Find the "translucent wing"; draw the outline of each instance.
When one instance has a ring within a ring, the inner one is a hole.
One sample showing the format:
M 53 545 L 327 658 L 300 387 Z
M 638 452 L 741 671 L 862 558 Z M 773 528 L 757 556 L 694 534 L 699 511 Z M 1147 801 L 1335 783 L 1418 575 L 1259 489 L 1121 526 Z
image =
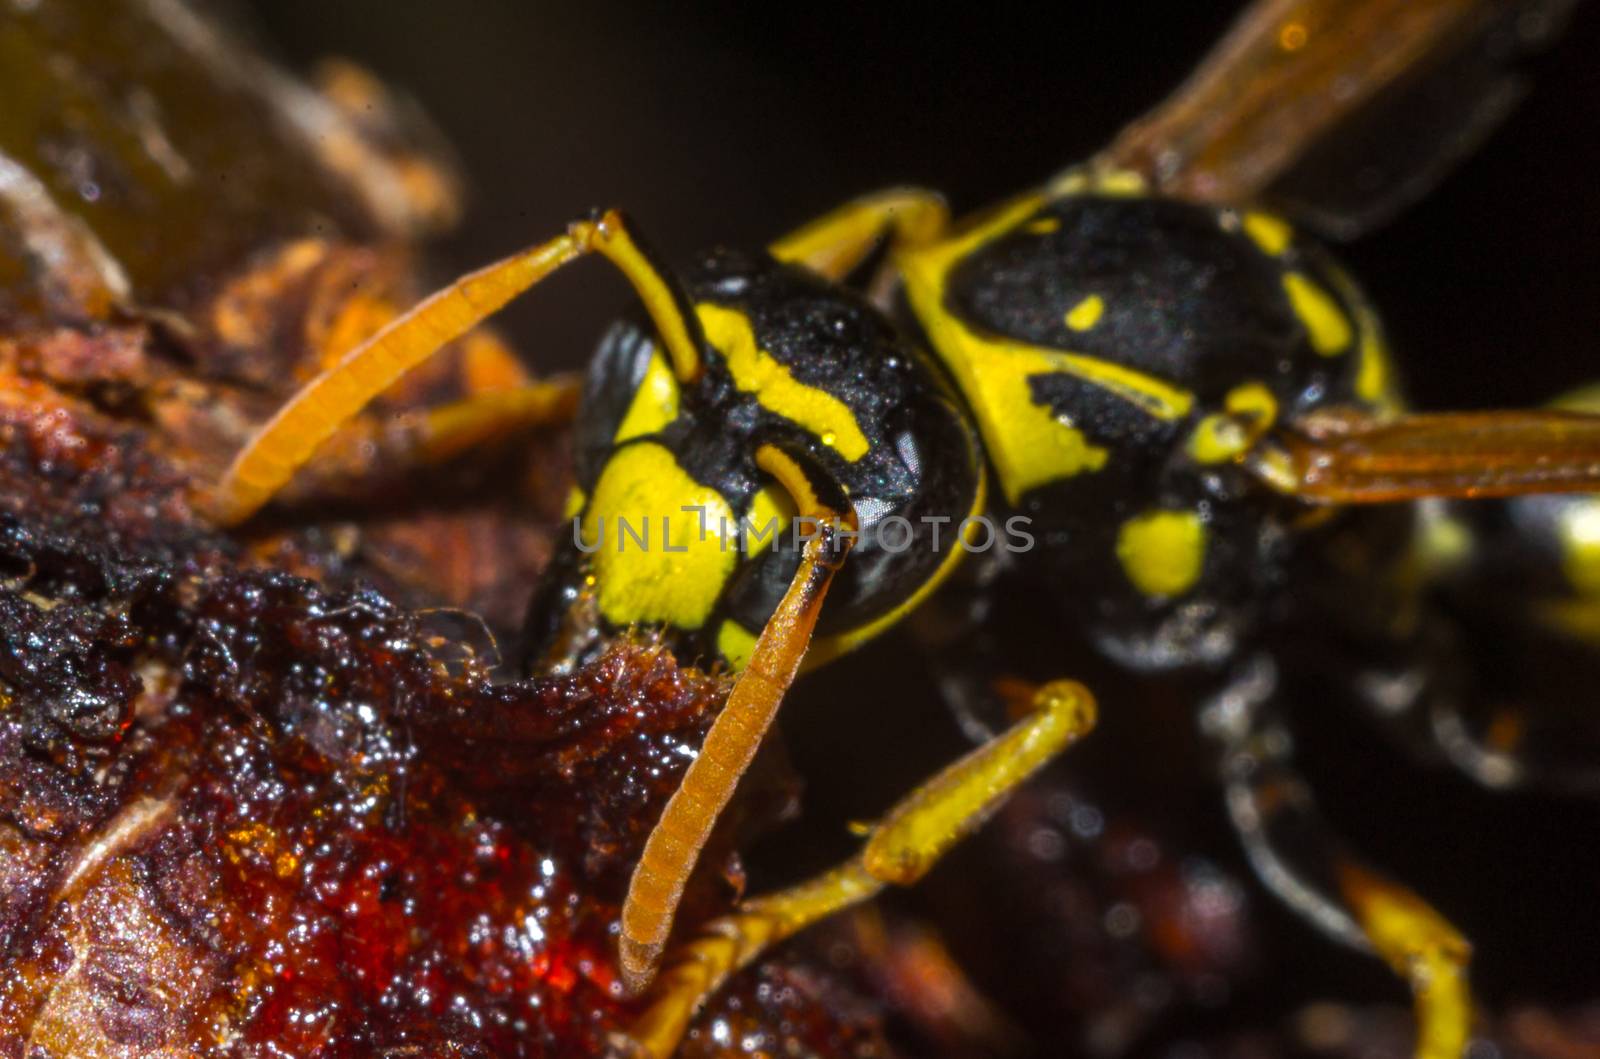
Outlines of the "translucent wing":
M 1124 130 L 1099 159 L 1103 164 L 1140 171 L 1162 193 L 1203 202 L 1238 203 L 1270 196 L 1301 220 L 1335 237 L 1348 238 L 1374 227 L 1425 193 L 1496 126 L 1525 91 L 1516 63 L 1558 34 L 1576 0 L 1257 0 L 1181 88 L 1153 111 Z

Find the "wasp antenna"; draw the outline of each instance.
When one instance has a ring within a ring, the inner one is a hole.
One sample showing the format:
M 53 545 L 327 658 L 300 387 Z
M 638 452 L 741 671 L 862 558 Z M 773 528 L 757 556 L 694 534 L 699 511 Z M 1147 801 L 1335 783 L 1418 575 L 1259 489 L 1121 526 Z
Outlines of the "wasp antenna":
M 239 524 L 268 502 L 338 429 L 413 369 L 561 267 L 591 252 L 600 252 L 627 277 L 648 310 L 681 378 L 694 378 L 699 372 L 698 330 L 675 283 L 638 244 L 620 213 L 612 210 L 593 220 L 576 222 L 562 235 L 466 275 L 417 304 L 301 388 L 243 447 L 210 498 L 211 515 L 222 525 Z

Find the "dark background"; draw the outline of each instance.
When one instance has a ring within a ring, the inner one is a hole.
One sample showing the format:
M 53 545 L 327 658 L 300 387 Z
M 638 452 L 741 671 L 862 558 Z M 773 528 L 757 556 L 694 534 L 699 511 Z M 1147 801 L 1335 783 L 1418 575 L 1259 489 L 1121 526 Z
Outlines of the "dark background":
M 432 258 L 442 278 L 548 236 L 592 205 L 625 205 L 670 258 L 716 242 L 760 243 L 848 197 L 889 183 L 919 183 L 945 190 L 958 212 L 988 203 L 1089 154 L 1174 85 L 1233 16 L 1236 4 L 1134 0 L 1116 3 L 939 5 L 524 3 L 501 0 L 426 4 L 371 0 L 258 0 L 259 20 L 290 63 L 303 68 L 323 54 L 350 56 L 416 96 L 458 149 L 473 192 L 466 223 Z M 1600 375 L 1600 63 L 1600 8 L 1582 8 L 1565 40 L 1537 64 L 1534 93 L 1487 147 L 1399 221 L 1341 251 L 1382 312 L 1417 403 L 1434 407 L 1526 404 Z M 1592 807 L 1536 797 L 1490 798 L 1451 774 L 1421 773 L 1360 723 L 1314 717 L 1304 733 L 1307 766 L 1338 826 L 1465 926 L 1479 944 L 1474 980 L 1491 1002 L 1600 995 L 1600 913 L 1595 908 L 1597 814 Z M 757 878 L 793 878 L 797 864 L 819 866 L 852 848 L 841 822 L 874 815 L 905 787 L 962 747 L 913 649 L 897 635 L 808 680 L 784 717 L 794 760 L 808 782 L 806 838 L 757 863 Z M 1114 698 L 1098 769 L 1124 772 L 1129 800 L 1181 800 L 1199 845 L 1239 869 L 1200 765 L 1176 781 L 1165 766 L 1190 729 L 1188 717 Z M 527 298 L 506 316 L 510 334 L 538 367 L 576 366 L 627 292 L 603 267 L 584 265 Z M 1374 962 L 1339 951 L 1258 898 L 1281 951 L 1278 985 L 1290 1003 L 1325 994 L 1401 1002 L 1404 993 Z M 1165 747 L 1153 767 L 1138 767 L 1140 741 Z M 970 850 L 951 870 L 982 872 Z
M 436 258 L 444 269 L 463 270 L 550 235 L 589 206 L 622 204 L 667 253 L 681 255 L 718 242 L 759 243 L 864 190 L 896 183 L 920 183 L 946 191 L 958 211 L 990 203 L 1088 155 L 1175 84 L 1237 12 L 1236 2 L 1148 0 L 1077 4 L 932 4 L 524 2 L 395 3 L 378 0 L 256 0 L 260 20 L 291 63 L 302 67 L 329 53 L 353 57 L 418 98 L 459 151 L 473 191 L 467 221 Z M 1387 318 L 1415 392 L 1428 403 L 1484 404 L 1541 399 L 1552 385 L 1590 377 L 1600 286 L 1600 8 L 1581 8 L 1565 41 L 1539 65 L 1534 95 L 1479 155 L 1400 221 L 1344 252 Z M 622 286 L 597 266 L 527 299 L 509 317 L 520 343 L 540 364 L 578 364 L 602 321 L 622 298 Z

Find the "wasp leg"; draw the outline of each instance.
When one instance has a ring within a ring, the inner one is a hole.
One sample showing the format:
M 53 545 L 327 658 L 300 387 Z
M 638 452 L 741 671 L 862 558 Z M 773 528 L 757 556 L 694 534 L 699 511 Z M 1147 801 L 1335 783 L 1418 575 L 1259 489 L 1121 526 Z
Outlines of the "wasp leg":
M 910 885 L 921 879 L 954 844 L 980 827 L 1018 785 L 1093 728 L 1098 713 L 1094 697 L 1083 685 L 1063 679 L 1032 690 L 1029 716 L 951 765 L 903 798 L 872 830 L 861 851 L 849 861 L 815 879 L 778 893 L 745 902 L 736 912 L 705 925 L 698 939 L 685 945 L 662 977 L 659 997 L 635 1025 L 631 1035 L 634 1055 L 664 1059 L 672 1054 L 696 1011 L 728 978 L 767 949 L 812 924 L 877 895 L 887 884 Z
M 1600 674 L 1600 653 L 1590 643 L 1560 635 L 1529 613 L 1482 627 L 1435 608 L 1413 629 L 1364 637 L 1332 656 L 1331 681 L 1355 673 L 1350 685 L 1354 698 L 1406 752 L 1425 765 L 1447 765 L 1489 790 L 1531 789 L 1589 797 L 1600 795 L 1600 734 L 1583 693 Z M 1503 593 L 1489 596 L 1505 607 Z
M 389 461 L 426 466 L 442 463 L 464 452 L 535 427 L 568 424 L 576 413 L 582 382 L 578 375 L 564 375 L 531 382 L 512 389 L 485 393 L 402 416 L 383 429 L 382 449 Z
M 725 704 L 650 835 L 634 870 L 622 911 L 619 962 L 623 982 L 632 993 L 642 992 L 653 980 L 686 885 L 712 829 L 753 758 L 803 660 L 824 598 L 854 539 L 858 527 L 847 501 L 831 505 L 818 498 L 818 486 L 792 458 L 774 446 L 762 446 L 756 453 L 756 463 L 789 491 L 805 521 L 819 530 L 806 544 L 801 563 L 784 597 L 759 636 L 747 664 L 732 687 Z
M 671 281 L 636 242 L 620 212 L 608 211 L 596 220 L 575 222 L 564 234 L 457 280 L 400 316 L 313 379 L 294 395 L 239 453 L 212 496 L 212 516 L 225 526 L 241 522 L 273 497 L 336 431 L 409 371 L 562 266 L 595 251 L 609 259 L 633 285 L 650 314 L 681 380 L 695 377 L 699 370 L 699 352 L 692 315 Z
M 1466 971 L 1471 945 L 1443 918 L 1415 893 L 1360 863 L 1327 829 L 1306 783 L 1293 768 L 1291 735 L 1266 708 L 1277 693 L 1277 673 L 1270 659 L 1257 656 L 1205 710 L 1204 724 L 1223 741 L 1227 805 L 1249 860 L 1261 880 L 1289 906 L 1336 941 L 1383 958 L 1412 988 L 1417 1029 L 1417 1059 L 1459 1059 L 1468 1044 L 1472 1011 Z
M 1480 785 L 1495 790 L 1531 788 L 1592 797 L 1600 793 L 1600 764 L 1595 763 L 1595 740 L 1591 729 L 1570 724 L 1543 724 L 1538 709 L 1510 703 L 1471 714 L 1459 701 L 1434 702 L 1430 718 L 1433 738 L 1451 764 Z
M 770 244 L 769 253 L 780 261 L 800 264 L 838 282 L 855 270 L 882 239 L 888 237 L 895 246 L 918 245 L 931 242 L 941 235 L 950 220 L 945 200 L 934 192 L 912 188 L 895 188 L 859 198 L 813 221 Z
M 449 403 L 390 416 L 368 413 L 349 422 L 320 449 L 316 462 L 306 468 L 295 482 L 296 497 L 302 490 L 315 496 L 319 491 L 353 482 L 403 474 L 410 470 L 436 466 L 470 450 L 515 438 L 537 428 L 563 426 L 573 421 L 583 380 L 575 374 L 528 382 L 510 389 L 484 392 Z

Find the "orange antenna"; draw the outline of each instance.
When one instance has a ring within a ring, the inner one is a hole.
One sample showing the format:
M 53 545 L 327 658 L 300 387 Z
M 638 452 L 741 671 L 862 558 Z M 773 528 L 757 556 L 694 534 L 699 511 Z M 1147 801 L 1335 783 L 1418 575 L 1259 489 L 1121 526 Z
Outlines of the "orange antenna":
M 699 349 L 691 317 L 667 275 L 640 249 L 621 214 L 610 210 L 594 221 L 575 222 L 564 234 L 463 277 L 414 306 L 304 386 L 255 435 L 238 454 L 210 499 L 213 517 L 224 526 L 241 523 L 271 499 L 341 426 L 415 367 L 561 267 L 592 252 L 601 252 L 628 278 L 648 310 L 679 378 L 686 381 L 699 375 Z
M 819 502 L 801 466 L 779 450 L 767 445 L 758 450 L 756 463 L 773 475 L 794 496 L 797 508 L 822 528 L 809 540 L 792 584 L 757 640 L 749 661 L 734 685 L 723 708 L 649 838 L 632 877 L 621 917 L 620 968 L 625 985 L 636 994 L 650 985 L 670 936 L 677 906 L 712 829 L 753 758 L 801 664 L 829 586 L 852 542 L 856 524 L 853 512 L 830 511 Z

